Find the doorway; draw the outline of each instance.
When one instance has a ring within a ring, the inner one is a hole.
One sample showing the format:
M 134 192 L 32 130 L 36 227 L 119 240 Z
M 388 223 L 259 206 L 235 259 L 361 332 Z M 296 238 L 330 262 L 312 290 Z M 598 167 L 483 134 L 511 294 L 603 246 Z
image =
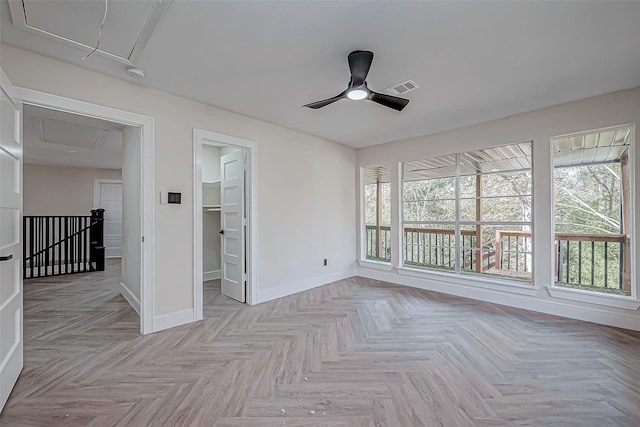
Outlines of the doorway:
M 220 287 L 220 293 L 243 303 L 253 304 L 257 303 L 256 280 L 256 256 L 255 249 L 256 227 L 256 143 L 251 141 L 198 129 L 194 129 L 194 298 L 195 320 L 201 320 L 203 316 L 203 280 L 220 280 L 207 285 Z
M 127 292 L 127 286 L 121 286 L 121 293 L 140 315 L 140 332 L 144 334 L 153 332 L 153 284 L 152 280 L 153 262 L 153 119 L 149 117 L 45 93 L 29 89 L 15 88 L 24 105 L 119 124 L 123 130 L 123 138 L 133 142 L 123 146 L 123 162 L 133 163 L 128 169 L 135 171 L 127 180 L 131 185 L 125 184 L 123 188 L 123 199 L 127 198 L 126 192 L 137 201 L 130 215 L 124 214 L 123 218 L 129 217 L 132 233 L 126 233 L 127 225 L 122 226 L 125 236 L 130 235 L 132 240 L 128 245 L 125 238 L 121 247 L 130 247 L 127 258 L 131 260 L 128 273 L 123 271 L 124 275 L 131 275 L 130 281 L 136 283 L 137 291 Z M 125 168 L 123 164 L 123 182 Z

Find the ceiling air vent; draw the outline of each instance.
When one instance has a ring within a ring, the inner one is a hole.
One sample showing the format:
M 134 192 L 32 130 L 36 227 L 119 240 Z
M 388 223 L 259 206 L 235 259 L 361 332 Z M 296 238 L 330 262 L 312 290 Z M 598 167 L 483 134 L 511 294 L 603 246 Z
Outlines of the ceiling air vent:
M 393 85 L 385 89 L 385 92 L 396 95 L 400 95 L 405 94 L 420 87 L 414 80 L 408 80 L 401 83 Z

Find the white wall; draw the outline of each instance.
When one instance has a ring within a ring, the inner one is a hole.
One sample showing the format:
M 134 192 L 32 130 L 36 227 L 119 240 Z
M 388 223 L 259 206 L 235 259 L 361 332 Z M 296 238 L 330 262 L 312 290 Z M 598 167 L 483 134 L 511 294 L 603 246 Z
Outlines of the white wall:
M 220 179 L 220 147 L 212 146 L 207 144 L 203 144 L 202 149 L 202 165 L 203 163 L 202 172 L 202 182 L 209 182 L 216 181 Z
M 640 313 L 636 311 L 551 297 L 545 287 L 552 285 L 553 268 L 552 189 L 552 164 L 550 142 L 552 136 L 629 123 L 640 123 L 640 87 L 551 107 L 433 135 L 361 149 L 357 151 L 357 163 L 359 167 L 387 163 L 398 171 L 398 162 L 455 153 L 508 143 L 533 141 L 534 221 L 534 283 L 536 290 L 534 295 L 521 295 L 498 290 L 484 290 L 478 286 L 478 279 L 454 280 L 443 279 L 441 275 L 428 274 L 423 277 L 410 277 L 399 274 L 397 270 L 385 272 L 366 267 L 359 267 L 359 275 L 420 287 L 562 315 L 640 330 Z M 632 185 L 634 193 L 634 215 L 636 219 L 640 204 L 640 185 Z M 637 170 L 640 165 L 640 150 L 636 136 L 636 145 L 632 148 Z M 636 250 L 634 267 L 636 274 L 640 265 L 640 251 Z M 400 219 L 397 210 L 394 218 L 397 225 Z M 640 235 L 636 232 L 635 236 L 636 242 Z M 632 228 L 637 230 L 637 221 Z M 399 205 L 396 194 L 395 204 Z
M 121 179 L 121 170 L 51 166 L 28 164 L 24 164 L 24 214 L 29 216 L 36 215 L 90 215 L 90 211 L 94 208 L 94 179 Z
M 182 191 L 182 205 L 161 205 L 155 193 L 155 316 L 193 309 L 193 273 L 189 266 L 193 265 L 193 161 L 192 142 L 193 128 L 199 128 L 258 142 L 258 282 L 259 299 L 264 300 L 355 274 L 355 246 L 354 219 L 356 215 L 355 150 L 345 146 L 118 79 L 3 44 L 1 66 L 15 85 L 146 115 L 155 118 L 154 189 Z M 323 267 L 322 258 L 329 258 L 329 266 Z
M 122 260 L 122 283 L 121 292 L 139 314 L 140 308 L 141 282 L 141 202 L 142 198 L 140 189 L 141 183 L 141 157 L 140 153 L 141 135 L 141 128 L 126 126 L 123 131 L 122 176 L 123 186 L 122 203 L 123 237 Z

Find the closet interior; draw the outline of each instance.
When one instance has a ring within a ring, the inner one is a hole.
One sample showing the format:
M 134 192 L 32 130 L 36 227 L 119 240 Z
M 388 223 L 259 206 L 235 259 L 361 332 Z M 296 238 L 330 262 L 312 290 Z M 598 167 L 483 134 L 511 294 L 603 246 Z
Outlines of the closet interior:
M 203 281 L 219 279 L 221 275 L 221 236 L 219 233 L 221 228 L 220 219 L 221 202 L 220 195 L 221 172 L 220 165 L 220 157 L 239 150 L 232 147 L 203 144 L 202 149 L 202 205 L 203 213 L 202 217 L 203 241 Z

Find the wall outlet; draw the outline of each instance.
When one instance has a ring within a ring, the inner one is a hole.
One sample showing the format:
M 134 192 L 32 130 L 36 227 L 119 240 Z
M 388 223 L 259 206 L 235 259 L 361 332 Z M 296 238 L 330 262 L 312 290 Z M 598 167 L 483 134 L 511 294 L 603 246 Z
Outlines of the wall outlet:
M 324 266 L 327 266 L 328 264 L 326 257 L 324 260 Z

